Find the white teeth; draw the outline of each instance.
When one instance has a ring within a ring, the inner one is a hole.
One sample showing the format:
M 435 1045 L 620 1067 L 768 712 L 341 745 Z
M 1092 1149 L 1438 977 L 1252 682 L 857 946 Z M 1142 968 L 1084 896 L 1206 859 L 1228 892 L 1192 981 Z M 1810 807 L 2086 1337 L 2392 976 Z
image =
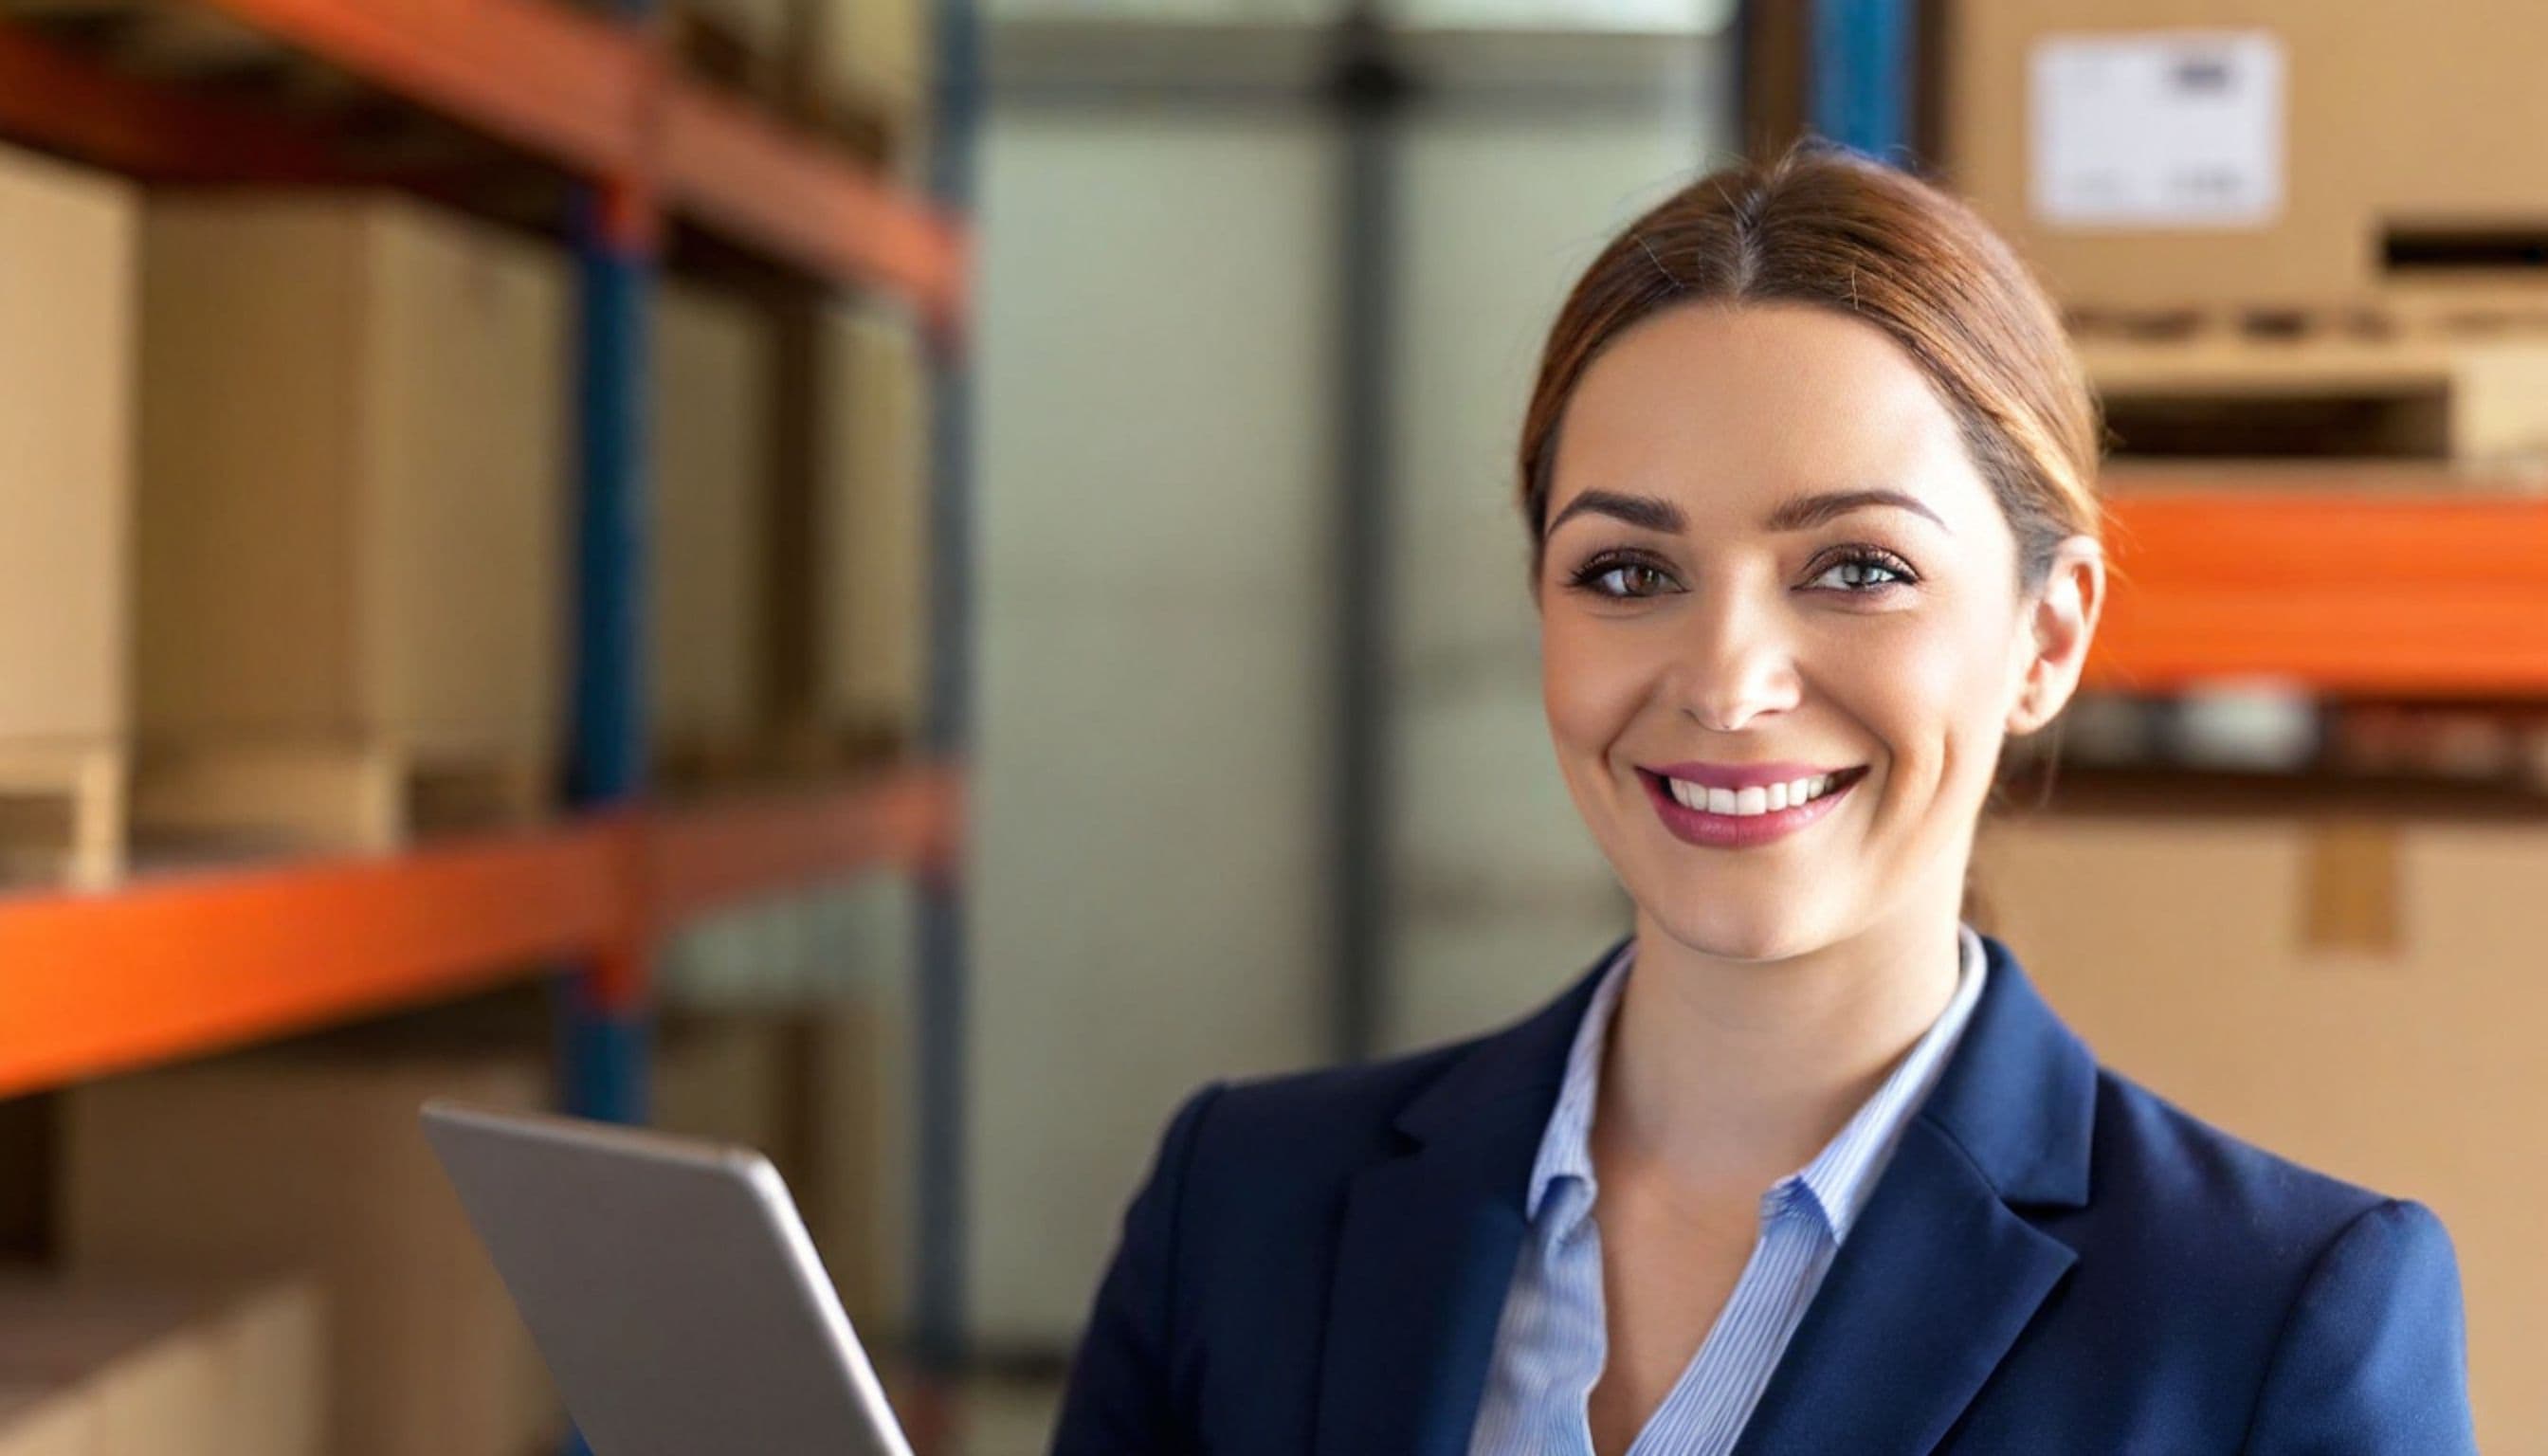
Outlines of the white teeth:
M 1665 779 L 1674 798 L 1685 807 L 1702 812 L 1729 816 L 1746 817 L 1801 806 L 1830 792 L 1838 775 L 1824 774 L 1786 782 L 1738 790 L 1712 788 L 1670 777 Z

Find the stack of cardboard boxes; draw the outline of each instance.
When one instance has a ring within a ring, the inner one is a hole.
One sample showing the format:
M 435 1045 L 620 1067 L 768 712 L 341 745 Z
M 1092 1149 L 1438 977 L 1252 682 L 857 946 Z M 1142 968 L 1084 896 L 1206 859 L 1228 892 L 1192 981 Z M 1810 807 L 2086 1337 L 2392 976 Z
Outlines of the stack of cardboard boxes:
M 2548 9 L 2523 0 L 2406 7 L 2377 0 L 1949 0 L 1934 56 L 1940 168 L 2038 268 L 2072 318 L 2113 418 L 2115 491 L 2308 488 L 2407 495 L 2532 490 L 2548 448 L 2548 149 L 2506 143 L 2548 129 L 2534 58 L 2548 46 Z M 2548 1150 L 2528 1111 L 2548 1100 L 2548 1066 L 2531 1044 L 2547 1009 L 2532 948 L 2548 928 L 2534 888 L 2548 878 L 2548 816 L 2535 793 L 2349 786 L 2304 774 L 2273 783 L 2146 774 L 2100 789 L 2075 773 L 2048 808 L 1986 822 L 1975 857 L 1976 918 L 2004 938 L 2104 1058 L 2203 1117 L 2337 1175 L 2430 1204 L 2453 1230 L 2465 1278 L 2479 1433 L 2488 1451 L 2548 1453 L 2548 1394 L 2534 1352 L 2548 1341 L 2548 1264 L 2526 1227 L 2548 1184 Z

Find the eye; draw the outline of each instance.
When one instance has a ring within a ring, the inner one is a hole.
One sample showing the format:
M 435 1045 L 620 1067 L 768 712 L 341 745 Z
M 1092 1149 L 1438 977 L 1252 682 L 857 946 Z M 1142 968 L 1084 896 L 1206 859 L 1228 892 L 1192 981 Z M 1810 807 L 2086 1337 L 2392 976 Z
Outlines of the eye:
M 1569 586 L 1596 596 L 1629 601 L 1679 591 L 1679 584 L 1662 567 L 1643 557 L 1606 551 L 1591 559 L 1572 574 Z
M 1877 594 L 1890 587 L 1913 585 L 1919 579 L 1901 559 L 1888 552 L 1869 547 L 1853 547 L 1831 560 L 1814 582 L 1815 587 L 1831 584 L 1834 590 L 1853 594 Z

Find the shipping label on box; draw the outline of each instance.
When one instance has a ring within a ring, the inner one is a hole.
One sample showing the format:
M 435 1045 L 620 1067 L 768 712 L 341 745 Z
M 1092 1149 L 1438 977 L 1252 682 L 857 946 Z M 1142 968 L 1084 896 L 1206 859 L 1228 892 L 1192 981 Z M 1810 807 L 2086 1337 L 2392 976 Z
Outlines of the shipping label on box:
M 2281 39 L 2265 31 L 2179 31 L 2153 33 L 2053 35 L 2036 42 L 2028 58 L 2030 209 L 2043 224 L 2065 228 L 2260 228 L 2272 226 L 2283 210 L 2287 170 L 2287 58 Z

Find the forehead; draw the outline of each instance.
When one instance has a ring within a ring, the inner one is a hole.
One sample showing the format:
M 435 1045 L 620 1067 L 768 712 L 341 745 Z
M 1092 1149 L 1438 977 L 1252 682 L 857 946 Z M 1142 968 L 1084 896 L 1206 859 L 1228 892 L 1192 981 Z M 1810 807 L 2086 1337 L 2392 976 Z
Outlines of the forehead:
M 1580 380 L 1566 410 L 1552 467 L 1549 519 L 1575 495 L 1592 487 L 1667 497 L 1700 520 L 1759 519 L 1779 500 L 1810 491 L 1887 487 L 1917 496 L 1956 529 L 1997 512 L 1946 407 L 1916 362 L 1875 326 L 1820 307 L 1772 305 L 1675 307 L 1641 321 L 1615 338 Z

